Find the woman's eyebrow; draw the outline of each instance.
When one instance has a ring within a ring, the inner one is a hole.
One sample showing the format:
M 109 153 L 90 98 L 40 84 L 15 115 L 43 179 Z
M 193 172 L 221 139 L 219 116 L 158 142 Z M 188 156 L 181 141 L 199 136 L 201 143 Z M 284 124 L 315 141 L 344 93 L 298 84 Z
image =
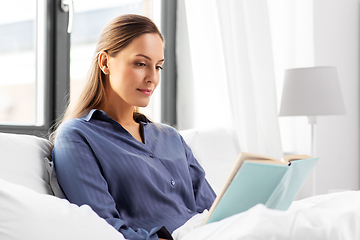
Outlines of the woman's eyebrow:
M 137 54 L 136 56 L 144 57 L 145 58 L 149 60 L 149 61 L 153 60 L 148 56 L 143 54 Z M 164 62 L 165 60 L 166 59 L 162 59 L 157 62 Z

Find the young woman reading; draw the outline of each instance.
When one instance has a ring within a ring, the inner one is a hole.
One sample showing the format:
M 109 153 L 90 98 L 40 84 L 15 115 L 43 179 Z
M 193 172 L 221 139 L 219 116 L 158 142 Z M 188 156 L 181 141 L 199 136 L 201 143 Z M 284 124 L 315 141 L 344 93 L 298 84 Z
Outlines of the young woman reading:
M 146 117 L 137 111 L 138 107 L 145 107 L 149 104 L 150 98 L 159 83 L 161 69 L 165 60 L 163 54 L 164 40 L 156 25 L 148 18 L 137 15 L 123 15 L 110 22 L 103 30 L 98 41 L 95 54 L 88 75 L 86 84 L 78 100 L 71 102 L 59 126 L 53 135 L 54 146 L 52 155 L 59 183 L 68 200 L 78 205 L 87 204 L 101 217 L 123 234 L 126 239 L 134 240 L 141 239 L 172 239 L 171 233 L 195 215 L 209 209 L 216 195 L 206 180 L 204 171 L 194 157 L 190 149 L 176 130 L 163 124 L 155 124 Z

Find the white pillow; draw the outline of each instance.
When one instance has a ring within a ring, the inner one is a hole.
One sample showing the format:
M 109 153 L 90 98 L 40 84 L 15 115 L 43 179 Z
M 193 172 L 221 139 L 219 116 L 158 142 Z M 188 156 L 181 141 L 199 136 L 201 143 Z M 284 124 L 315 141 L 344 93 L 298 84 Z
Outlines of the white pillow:
M 13 240 L 22 240 L 26 239 L 41 240 L 77 240 L 81 239 L 92 240 L 104 239 L 109 240 L 115 239 L 122 240 L 124 239 L 123 235 L 96 214 L 89 206 L 85 205 L 80 207 L 65 200 L 49 195 L 41 194 L 22 186 L 0 179 L 0 239 Z
M 194 155 L 206 172 L 206 178 L 216 193 L 220 192 L 229 174 L 240 151 L 234 131 L 229 129 L 216 128 L 214 129 L 192 129 L 180 131 L 181 134 L 186 142 L 192 150 Z
M 50 150 L 50 145 L 49 141 L 38 137 L 27 135 L 3 133 L 0 133 L 0 178 L 29 188 L 41 193 L 48 194 L 52 194 L 49 183 L 49 174 L 48 174 L 44 164 L 44 157 L 47 156 Z

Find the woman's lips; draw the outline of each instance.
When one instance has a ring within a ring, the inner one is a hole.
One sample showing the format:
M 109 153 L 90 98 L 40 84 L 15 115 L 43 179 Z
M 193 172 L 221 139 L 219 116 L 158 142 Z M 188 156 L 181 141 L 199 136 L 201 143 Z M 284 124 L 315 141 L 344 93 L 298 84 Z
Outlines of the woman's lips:
M 148 96 L 150 96 L 152 91 L 151 89 L 138 89 L 138 90 Z

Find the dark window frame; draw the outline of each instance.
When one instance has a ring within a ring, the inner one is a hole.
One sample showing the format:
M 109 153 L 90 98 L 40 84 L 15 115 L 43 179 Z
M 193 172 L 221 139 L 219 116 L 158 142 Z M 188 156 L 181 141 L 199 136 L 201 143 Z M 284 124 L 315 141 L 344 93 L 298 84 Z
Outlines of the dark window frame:
M 161 15 L 161 31 L 165 39 L 165 46 L 164 54 L 166 60 L 164 64 L 164 70 L 162 71 L 161 92 L 161 122 L 166 123 L 176 128 L 177 122 L 177 103 L 176 99 L 177 89 L 177 80 L 176 57 L 176 18 L 177 0 L 162 0 Z

